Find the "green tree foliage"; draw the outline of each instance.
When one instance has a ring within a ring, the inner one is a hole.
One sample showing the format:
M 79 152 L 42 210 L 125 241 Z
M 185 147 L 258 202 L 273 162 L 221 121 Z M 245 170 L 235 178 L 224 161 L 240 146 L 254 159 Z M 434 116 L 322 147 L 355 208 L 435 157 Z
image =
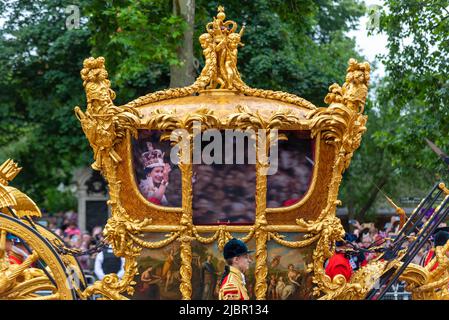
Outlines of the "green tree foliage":
M 381 18 L 380 30 L 388 34 L 388 42 L 389 54 L 383 57 L 387 73 L 384 83 L 379 91 L 379 105 L 383 106 L 386 119 L 391 125 L 389 131 L 378 133 L 376 137 L 382 145 L 389 144 L 395 148 L 393 163 L 397 166 L 412 166 L 412 169 L 419 168 L 433 168 L 444 169 L 439 164 L 439 160 L 435 155 L 426 145 L 424 138 L 429 138 L 443 148 L 449 151 L 449 137 L 446 133 L 449 129 L 449 4 L 447 0 L 438 0 L 420 1 L 385 1 L 389 8 Z
M 0 30 L 0 101 L 0 162 L 10 157 L 18 161 L 24 169 L 14 182 L 40 202 L 46 189 L 57 185 L 61 182 L 69 183 L 73 168 L 85 163 L 89 156 L 88 145 L 82 137 L 81 129 L 77 119 L 73 115 L 73 107 L 85 100 L 81 83 L 79 79 L 79 73 L 83 58 L 89 55 L 90 48 L 87 44 L 90 32 L 84 29 L 67 29 L 65 8 L 73 2 L 60 0 L 44 1 L 17 1 L 5 1 L 3 10 L 0 14 L 5 20 Z
M 172 1 L 160 0 L 151 0 L 135 1 L 131 0 L 115 1 L 93 0 L 82 7 L 88 18 L 88 28 L 93 32 L 88 42 L 93 46 L 92 55 L 97 56 L 105 56 L 112 83 L 119 88 L 118 103 L 125 103 L 147 92 L 168 88 L 169 79 L 169 66 L 179 63 L 176 52 L 177 46 L 182 37 L 186 24 L 180 17 L 173 15 Z
M 77 200 L 73 193 L 69 190 L 58 190 L 58 188 L 47 188 L 44 193 L 44 201 L 42 204 L 43 207 L 50 212 L 58 212 L 70 210 L 77 210 Z
M 361 217 L 374 211 L 375 205 L 369 210 L 372 199 L 371 195 L 376 195 L 377 191 L 374 184 L 384 185 L 384 190 L 394 197 L 409 195 L 423 196 L 437 179 L 449 180 L 448 168 L 427 145 L 424 138 L 432 140 L 444 150 L 449 151 L 449 62 L 449 4 L 447 0 L 409 1 L 385 0 L 385 6 L 375 13 L 380 15 L 380 26 L 373 32 L 384 32 L 388 37 L 388 54 L 381 57 L 386 69 L 386 76 L 376 85 L 376 98 L 368 108 L 370 115 L 368 123 L 368 130 L 363 139 L 362 147 L 356 155 L 346 176 L 343 186 L 342 199 L 352 210 L 352 214 L 359 213 Z M 377 205 L 382 205 L 383 197 L 378 198 Z
M 388 98 L 393 99 L 391 105 L 396 111 L 400 111 L 415 100 L 421 101 L 427 104 L 428 111 L 443 112 L 447 118 L 448 107 L 443 105 L 448 103 L 449 82 L 449 2 L 445 0 L 434 0 L 420 1 L 416 0 L 406 1 L 394 1 L 386 1 L 388 8 L 381 17 L 380 31 L 385 32 L 388 36 L 388 55 L 383 57 L 389 77 L 387 92 Z
M 387 33 L 389 54 L 383 58 L 388 74 L 380 91 L 379 103 L 383 105 L 389 121 L 392 125 L 391 130 L 376 136 L 382 144 L 392 144 L 396 151 L 401 148 L 406 148 L 399 152 L 395 152 L 394 164 L 398 166 L 412 166 L 412 168 L 435 168 L 439 171 L 447 171 L 447 167 L 442 167 L 440 161 L 436 156 L 426 145 L 424 138 L 429 138 L 442 148 L 449 152 L 449 108 L 449 2 L 444 0 L 418 1 L 414 0 L 401 3 L 394 1 L 387 1 L 389 13 L 381 18 L 381 30 Z

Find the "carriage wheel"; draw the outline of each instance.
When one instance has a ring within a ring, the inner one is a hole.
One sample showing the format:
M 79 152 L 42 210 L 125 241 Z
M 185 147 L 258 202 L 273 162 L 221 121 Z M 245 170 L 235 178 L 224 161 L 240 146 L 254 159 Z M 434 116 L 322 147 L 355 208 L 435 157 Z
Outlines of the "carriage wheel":
M 69 270 L 68 274 L 72 274 L 72 279 L 74 282 L 73 286 L 78 288 L 83 292 L 87 286 L 87 282 L 85 276 L 79 263 L 77 259 L 71 254 L 63 254 L 59 253 L 59 257 L 60 257 L 67 270 Z M 49 242 L 53 244 L 57 243 L 63 245 L 64 243 L 63 239 L 56 234 L 50 230 L 38 224 L 34 224 L 37 229 L 38 233 L 45 237 Z M 29 223 L 25 222 L 27 225 Z
M 17 219 L 4 214 L 0 214 L 0 299 L 22 299 L 45 300 L 70 300 L 76 298 L 76 291 L 73 284 L 73 274 L 63 262 L 61 258 L 47 239 L 35 230 L 23 222 Z M 11 264 L 8 257 L 6 245 L 6 233 L 14 235 L 24 241 L 29 251 L 29 256 L 20 264 Z

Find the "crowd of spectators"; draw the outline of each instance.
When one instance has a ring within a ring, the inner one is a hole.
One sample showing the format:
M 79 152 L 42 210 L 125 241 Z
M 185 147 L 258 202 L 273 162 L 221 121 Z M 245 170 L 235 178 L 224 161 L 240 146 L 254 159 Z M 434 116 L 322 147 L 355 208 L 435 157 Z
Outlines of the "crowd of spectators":
M 253 165 L 244 165 L 194 165 L 195 178 L 193 186 L 193 220 L 195 224 L 213 224 L 226 222 L 233 223 L 253 223 L 255 218 L 255 185 L 256 180 L 255 169 Z
M 63 239 L 65 246 L 71 249 L 78 249 L 84 252 L 85 251 L 96 247 L 100 243 L 103 238 L 102 232 L 103 230 L 101 226 L 94 227 L 91 232 L 85 231 L 82 233 L 78 225 L 78 213 L 71 211 L 66 212 L 44 213 L 39 222 Z M 90 255 L 82 255 L 77 257 L 81 267 L 86 272 L 92 274 L 94 269 L 95 258 L 98 253 L 93 253 Z
M 274 174 L 267 176 L 267 208 L 277 208 L 292 205 L 301 199 L 306 193 L 309 187 L 313 169 L 313 160 L 310 158 L 314 157 L 305 150 L 300 150 L 294 149 L 292 150 L 285 148 L 280 148 L 278 165 L 277 170 Z
M 379 229 L 374 222 L 361 223 L 356 220 L 349 220 L 350 228 L 351 242 L 356 247 L 367 249 L 372 249 L 378 247 L 388 247 L 391 242 L 397 237 L 401 227 L 399 217 L 395 215 Z M 419 265 L 424 265 L 425 258 L 432 246 L 432 239 L 429 239 L 428 241 L 414 258 L 412 262 Z M 433 212 L 433 209 L 429 209 L 425 214 L 421 222 L 419 227 L 423 225 L 429 219 Z M 369 252 L 365 254 L 366 263 L 367 262 L 375 258 L 378 254 Z M 406 241 L 401 245 L 405 249 L 410 243 Z M 445 227 L 448 225 L 443 222 L 438 227 Z M 413 231 L 410 235 L 410 239 L 417 234 Z

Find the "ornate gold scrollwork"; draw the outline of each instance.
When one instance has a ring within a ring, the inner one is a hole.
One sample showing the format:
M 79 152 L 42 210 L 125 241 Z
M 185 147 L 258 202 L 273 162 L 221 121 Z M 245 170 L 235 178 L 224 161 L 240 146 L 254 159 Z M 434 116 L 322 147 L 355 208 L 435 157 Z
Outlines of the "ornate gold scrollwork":
M 16 177 L 21 170 L 22 168 L 18 167 L 18 164 L 16 163 L 11 159 L 7 159 L 0 167 L 0 185 L 5 185 L 5 186 Z
M 104 64 L 104 58 L 100 57 L 96 59 L 92 58 L 86 59 L 81 74 L 86 92 L 87 108 L 84 114 L 79 107 L 75 107 L 75 112 L 94 152 L 95 161 L 91 166 L 96 170 L 101 170 L 109 185 L 109 191 L 110 199 L 108 203 L 111 207 L 112 214 L 104 230 L 105 239 L 111 244 L 116 255 L 126 257 L 125 273 L 121 281 L 116 274 L 107 275 L 102 281 L 98 281 L 80 294 L 85 297 L 98 293 L 109 299 L 126 299 L 120 293 L 125 291 L 131 295 L 134 290 L 132 286 L 134 283 L 133 279 L 137 272 L 137 266 L 136 257 L 138 257 L 143 246 L 152 246 L 138 238 L 143 228 L 152 222 L 150 218 L 139 221 L 131 219 L 120 203 L 120 182 L 117 178 L 117 167 L 122 160 L 116 151 L 116 147 L 121 143 L 127 134 L 135 135 L 140 122 L 140 116 L 137 110 L 127 107 L 117 107 L 112 104 L 115 94 L 110 87 L 110 83 Z
M 202 108 L 182 118 L 178 117 L 174 112 L 168 112 L 164 110 L 155 110 L 152 114 L 152 116 L 145 126 L 165 132 L 161 136 L 161 140 L 168 140 L 172 137 L 175 137 L 174 143 L 180 142 L 181 136 L 176 136 L 176 130 L 181 129 L 187 130 L 188 134 L 183 142 L 186 143 L 187 148 L 179 148 L 178 152 L 179 162 L 178 166 L 181 172 L 182 180 L 182 206 L 183 212 L 180 222 L 181 226 L 179 240 L 181 243 L 180 252 L 182 265 L 180 270 L 181 278 L 181 283 L 180 288 L 183 299 L 190 299 L 192 292 L 191 280 L 192 274 L 191 259 L 192 261 L 191 240 L 196 239 L 199 241 L 208 242 L 208 240 L 199 236 L 199 234 L 194 230 L 192 222 L 192 177 L 193 177 L 191 156 L 193 144 L 194 134 L 193 130 L 196 123 L 200 124 L 199 130 L 206 130 L 209 128 L 220 128 L 220 121 L 213 111 L 207 108 Z M 184 155 L 183 152 L 188 151 L 190 155 Z
M 13 299 L 44 300 L 67 299 L 73 299 L 70 289 L 67 285 L 67 276 L 65 267 L 61 262 L 58 257 L 38 234 L 23 223 L 14 218 L 4 215 L 0 215 L 0 299 Z M 8 250 L 6 250 L 6 233 L 10 233 L 18 236 L 25 241 L 31 250 L 30 254 L 25 259 L 21 264 L 14 264 L 9 261 Z M 33 266 L 38 260 L 45 261 L 46 267 L 46 272 Z M 39 291 L 49 291 L 51 294 L 44 296 L 38 294 Z M 52 277 L 53 281 L 48 277 Z
M 424 267 L 414 264 L 409 264 L 399 279 L 407 283 L 406 290 L 412 293 L 412 299 L 423 300 L 449 300 L 449 291 L 448 287 L 449 277 L 449 258 L 446 256 L 449 249 L 449 241 L 443 246 L 439 246 L 435 248 L 435 255 L 428 264 Z
M 22 217 L 40 217 L 41 213 L 39 207 L 35 204 L 33 200 L 19 190 L 8 185 L 10 181 L 12 181 L 22 169 L 11 159 L 7 159 L 0 167 L 0 211 L 1 211 L 10 216 L 10 212 L 5 208 L 9 207 L 13 210 L 14 214 L 21 218 Z
M 232 237 L 230 233 L 225 230 L 224 226 L 220 226 L 219 230 L 218 247 L 220 251 L 222 251 L 227 241 L 229 241 Z
M 268 235 L 268 240 L 273 240 L 279 244 L 290 248 L 301 248 L 306 247 L 312 244 L 318 240 L 321 234 L 317 234 L 312 236 L 309 234 L 305 236 L 303 240 L 297 241 L 290 241 L 284 240 L 285 236 L 281 235 L 280 235 L 276 232 L 270 232 Z
M 267 272 L 266 259 L 266 243 L 268 234 L 265 228 L 267 223 L 265 215 L 266 207 L 266 172 L 268 165 L 267 153 L 271 144 L 275 142 L 273 132 L 281 127 L 300 125 L 301 120 L 288 109 L 281 109 L 271 114 L 268 118 L 264 117 L 257 111 L 253 111 L 246 106 L 238 105 L 236 111 L 221 121 L 215 116 L 213 111 L 206 108 L 199 109 L 182 118 L 176 115 L 176 112 L 158 109 L 154 110 L 145 127 L 165 131 L 160 140 L 167 140 L 178 129 L 184 129 L 189 132 L 188 141 L 193 141 L 193 126 L 195 121 L 201 124 L 201 131 L 210 128 L 233 128 L 243 130 L 251 129 L 255 131 L 262 129 L 266 130 L 261 140 L 257 140 L 257 145 L 261 148 L 256 157 L 256 168 L 257 172 L 256 179 L 256 221 L 249 233 L 241 239 L 246 242 L 255 236 L 256 242 L 256 277 L 257 281 L 255 290 L 257 299 L 264 299 L 266 290 L 266 284 L 265 280 Z M 191 185 L 192 167 L 190 163 L 180 162 L 179 166 L 182 173 L 183 189 L 183 214 L 181 220 L 186 240 L 182 241 L 181 252 L 182 266 L 186 268 L 182 274 L 181 290 L 184 299 L 191 296 L 191 270 L 190 266 L 191 252 L 187 245 L 188 240 L 194 238 L 202 243 L 211 243 L 217 239 L 220 251 L 231 236 L 221 225 L 212 237 L 208 238 L 201 237 L 191 223 L 192 219 L 191 203 L 192 195 Z M 279 139 L 284 139 L 283 135 L 279 135 Z M 183 155 L 179 154 L 180 160 Z
M 0 299 L 22 299 L 41 300 L 64 299 L 72 299 L 73 297 L 66 283 L 66 266 L 70 266 L 70 263 L 63 263 L 52 249 L 51 244 L 45 239 L 46 235 L 40 234 L 30 227 L 29 217 L 41 217 L 41 212 L 33 200 L 19 190 L 8 185 L 22 169 L 13 161 L 9 158 L 0 167 L 0 210 L 6 214 L 0 214 Z M 14 251 L 7 246 L 7 233 L 17 236 L 26 244 L 27 251 L 21 264 L 12 263 L 9 256 Z M 33 265 L 45 261 L 46 269 L 40 269 Z M 37 293 L 42 290 L 51 292 L 46 297 Z
M 255 272 L 256 280 L 255 291 L 257 299 L 265 299 L 267 284 L 265 280 L 268 272 L 267 263 L 267 254 L 266 245 L 268 238 L 268 233 L 266 229 L 267 222 L 266 217 L 267 172 L 270 164 L 268 162 L 268 154 L 272 144 L 277 143 L 274 131 L 284 127 L 299 125 L 300 121 L 297 117 L 292 114 L 290 110 L 280 110 L 272 113 L 268 119 L 264 119 L 258 111 L 252 111 L 248 107 L 239 105 L 236 110 L 239 112 L 230 115 L 226 126 L 243 130 L 251 129 L 255 131 L 261 129 L 265 130 L 264 135 L 256 134 L 256 141 L 257 148 L 256 157 L 256 219 L 254 228 L 256 243 L 256 263 Z M 285 135 L 281 134 L 277 134 L 277 140 L 286 139 Z
M 311 120 L 312 136 L 316 136 L 320 131 L 323 140 L 335 147 L 335 161 L 333 167 L 331 182 L 329 186 L 327 204 L 316 221 L 307 223 L 298 219 L 298 224 L 316 232 L 317 227 L 321 232 L 321 236 L 314 253 L 314 283 L 318 284 L 314 291 L 317 296 L 323 291 L 327 297 L 338 296 L 329 293 L 335 292 L 352 291 L 346 284 L 346 280 L 336 276 L 332 282 L 325 274 L 323 265 L 326 259 L 332 255 L 335 249 L 333 243 L 344 236 L 344 230 L 339 219 L 335 217 L 336 207 L 341 203 L 338 199 L 338 192 L 344 170 L 349 166 L 353 153 L 360 145 L 362 136 L 366 129 L 367 116 L 362 114 L 366 98 L 370 67 L 368 63 L 357 63 L 355 59 L 350 59 L 345 83 L 342 88 L 337 84 L 330 85 L 329 92 L 324 101 L 329 104 L 329 108 L 320 108 L 310 111 L 306 118 Z

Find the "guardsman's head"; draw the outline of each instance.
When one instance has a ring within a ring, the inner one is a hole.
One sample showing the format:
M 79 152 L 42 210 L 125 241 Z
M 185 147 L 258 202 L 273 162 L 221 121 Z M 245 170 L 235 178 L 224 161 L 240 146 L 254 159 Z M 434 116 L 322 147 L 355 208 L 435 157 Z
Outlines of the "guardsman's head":
M 238 269 L 243 273 L 249 269 L 249 265 L 252 260 L 249 254 L 254 251 L 249 250 L 243 241 L 233 238 L 226 243 L 223 250 L 223 254 L 226 261 L 228 265 L 232 266 Z
M 434 242 L 435 247 L 440 246 L 444 246 L 447 242 L 449 239 L 449 228 L 447 227 L 443 227 L 441 228 L 437 228 L 433 234 Z
M 17 237 L 12 234 L 8 233 L 6 237 L 6 251 L 11 251 L 13 246 L 20 241 L 18 237 Z

